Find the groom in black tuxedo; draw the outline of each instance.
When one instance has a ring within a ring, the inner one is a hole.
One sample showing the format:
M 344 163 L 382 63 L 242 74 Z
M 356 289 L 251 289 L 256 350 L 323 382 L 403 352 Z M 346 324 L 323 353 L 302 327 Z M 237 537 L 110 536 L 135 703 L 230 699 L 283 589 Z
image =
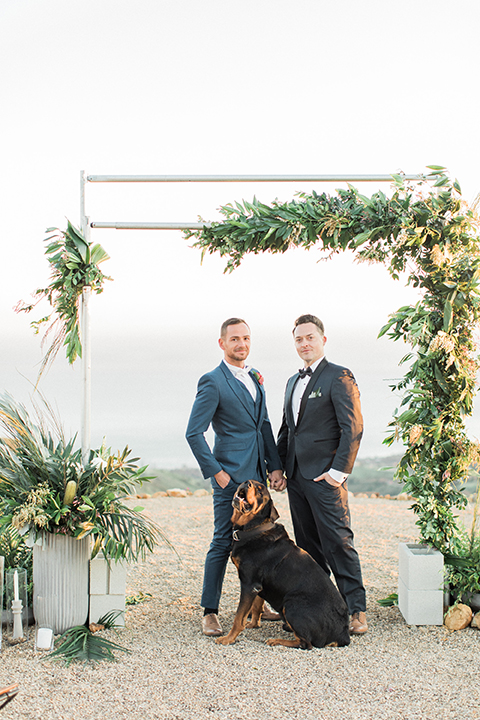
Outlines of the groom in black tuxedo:
M 353 544 L 346 479 L 353 468 L 363 431 L 363 424 L 358 387 L 352 374 L 347 368 L 328 362 L 324 355 L 325 336 L 323 323 L 314 315 L 302 315 L 296 320 L 293 332 L 295 345 L 304 367 L 288 380 L 285 395 L 283 418 L 277 444 L 287 481 L 271 483 L 272 488 L 279 490 L 287 485 L 290 506 L 296 541 L 299 546 L 308 552 L 328 573 L 333 572 L 338 587 L 347 604 L 351 616 L 350 633 L 363 635 L 367 630 L 365 594 L 359 558 Z

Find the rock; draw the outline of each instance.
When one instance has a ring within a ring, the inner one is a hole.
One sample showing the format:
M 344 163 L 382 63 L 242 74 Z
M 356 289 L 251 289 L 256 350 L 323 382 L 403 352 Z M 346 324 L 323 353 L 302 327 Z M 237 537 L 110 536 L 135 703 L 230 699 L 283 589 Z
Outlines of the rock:
M 388 499 L 388 500 L 392 499 L 392 496 L 389 494 L 387 494 L 383 496 L 385 498 L 383 499 Z
M 373 492 L 370 494 L 370 498 L 374 498 L 375 499 L 380 497 L 380 494 L 377 492 Z
M 165 491 L 156 491 L 152 496 L 152 498 L 163 497 L 167 497 L 168 495 L 169 494 Z
M 396 496 L 396 498 L 397 500 L 402 501 L 408 501 L 411 499 L 409 495 L 406 493 L 401 493 Z
M 480 629 L 480 612 L 476 612 L 478 613 L 475 613 L 471 622 L 471 627 L 475 628 Z
M 444 625 L 450 630 L 460 630 L 466 628 L 471 622 L 473 614 L 471 608 L 462 603 L 458 603 L 456 606 L 452 606 L 447 612 L 444 618 Z
M 138 499 L 147 499 L 151 498 L 151 495 L 146 493 L 140 493 L 136 495 L 137 500 Z
M 199 489 L 193 492 L 193 496 L 197 497 L 201 497 L 210 495 L 212 493 L 205 489 Z
M 167 496 L 172 497 L 187 497 L 189 493 L 185 489 L 173 488 L 171 489 L 167 489 Z
M 370 496 L 366 493 L 357 493 L 355 497 L 360 498 L 367 498 Z

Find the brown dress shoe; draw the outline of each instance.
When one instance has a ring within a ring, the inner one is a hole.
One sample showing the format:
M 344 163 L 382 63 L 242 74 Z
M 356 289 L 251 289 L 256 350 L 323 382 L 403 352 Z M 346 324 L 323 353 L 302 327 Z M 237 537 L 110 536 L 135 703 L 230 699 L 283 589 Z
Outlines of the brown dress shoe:
M 202 619 L 202 630 L 204 635 L 211 636 L 221 636 L 223 632 L 217 616 L 214 612 L 206 615 Z
M 368 631 L 368 627 L 365 612 L 356 612 L 352 614 L 350 624 L 350 634 L 360 635 L 364 634 Z

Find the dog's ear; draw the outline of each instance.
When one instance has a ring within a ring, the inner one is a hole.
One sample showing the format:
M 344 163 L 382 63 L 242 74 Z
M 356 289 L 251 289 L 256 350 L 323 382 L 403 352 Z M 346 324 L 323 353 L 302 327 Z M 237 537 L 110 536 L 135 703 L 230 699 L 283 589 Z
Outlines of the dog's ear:
M 231 519 L 232 525 L 237 525 L 242 517 L 242 514 L 238 509 L 234 508 L 233 513 Z
M 271 501 L 270 514 L 269 518 L 271 522 L 274 522 L 280 517 L 273 503 Z

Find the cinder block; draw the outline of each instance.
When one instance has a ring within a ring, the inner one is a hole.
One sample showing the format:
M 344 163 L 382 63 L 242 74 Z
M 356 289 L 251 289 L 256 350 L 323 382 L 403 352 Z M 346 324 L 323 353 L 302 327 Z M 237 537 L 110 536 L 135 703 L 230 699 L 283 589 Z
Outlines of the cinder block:
M 108 594 L 108 566 L 106 560 L 100 555 L 98 555 L 90 561 L 90 594 Z
M 112 561 L 109 566 L 103 555 L 99 555 L 90 561 L 90 599 L 89 622 L 98 622 L 98 619 L 109 612 L 118 610 L 122 612 L 122 616 L 117 619 L 117 624 L 121 625 L 125 625 L 125 602 L 126 580 L 126 565 L 122 563 L 116 563 Z
M 412 590 L 408 589 L 400 577 L 399 579 L 398 592 L 398 606 L 407 624 L 414 625 L 443 625 L 443 590 Z
M 125 595 L 102 594 L 100 595 L 90 595 L 89 623 L 97 623 L 100 618 L 111 611 L 121 611 L 121 613 L 116 620 L 116 624 L 123 626 L 125 625 Z
M 437 591 L 441 590 L 443 593 L 444 575 L 444 559 L 442 553 L 425 545 L 401 543 L 399 545 L 399 576 L 409 590 L 414 590 L 423 591 L 428 590 Z
M 109 571 L 109 588 L 108 590 L 109 594 L 120 595 L 125 595 L 126 589 L 126 583 L 127 567 L 122 563 L 118 562 L 116 563 L 112 562 Z
M 407 623 L 415 625 L 442 625 L 444 612 L 444 570 L 444 561 L 442 553 L 424 545 L 399 543 L 399 569 L 398 606 Z
M 120 562 L 116 563 L 111 560 L 110 567 L 103 556 L 96 556 L 90 563 L 90 594 L 125 594 L 126 584 L 126 565 Z

